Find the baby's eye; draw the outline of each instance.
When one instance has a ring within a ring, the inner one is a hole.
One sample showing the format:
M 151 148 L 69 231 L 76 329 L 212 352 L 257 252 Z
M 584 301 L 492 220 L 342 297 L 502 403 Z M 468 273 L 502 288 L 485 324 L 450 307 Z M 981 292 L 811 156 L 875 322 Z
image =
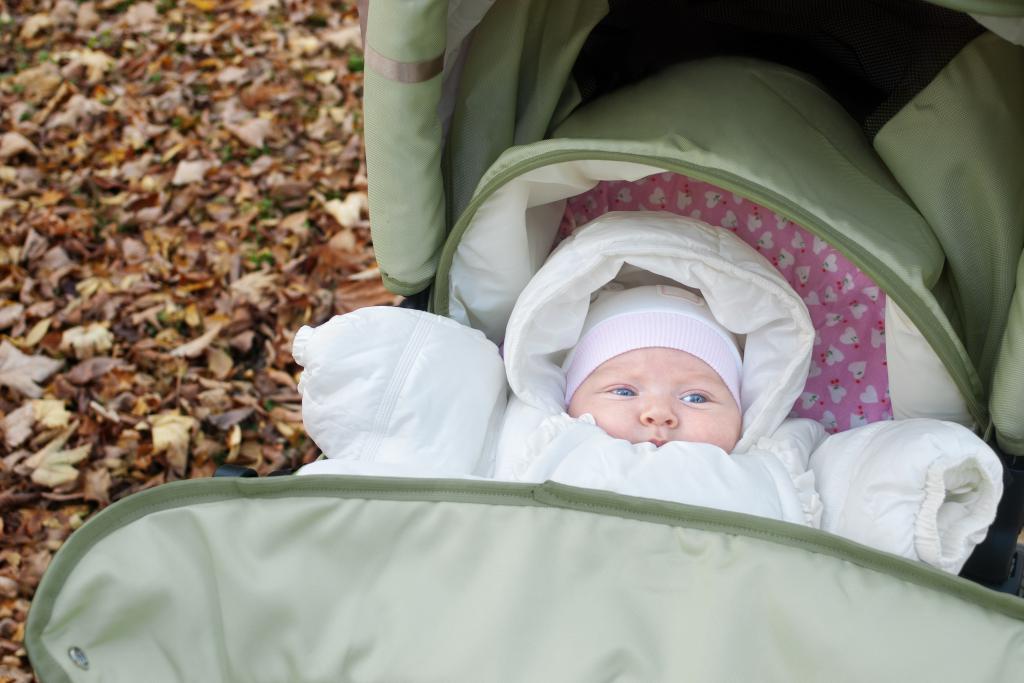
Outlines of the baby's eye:
M 681 396 L 680 400 L 686 403 L 700 404 L 704 403 L 708 401 L 707 397 L 701 394 L 697 393 L 692 393 Z
M 612 389 L 611 388 L 610 393 L 617 396 L 630 397 L 636 396 L 635 391 L 627 387 L 616 387 Z

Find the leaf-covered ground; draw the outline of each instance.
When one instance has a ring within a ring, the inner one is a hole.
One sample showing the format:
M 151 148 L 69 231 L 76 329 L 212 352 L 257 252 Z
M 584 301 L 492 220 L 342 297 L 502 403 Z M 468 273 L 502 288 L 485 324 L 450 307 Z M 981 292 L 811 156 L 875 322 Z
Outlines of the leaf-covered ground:
M 27 611 L 40 576 L 66 537 L 99 509 L 133 492 L 180 478 L 209 477 L 221 462 L 252 466 L 262 473 L 307 462 L 318 454 L 302 430 L 290 342 L 297 328 L 361 306 L 396 301 L 380 284 L 369 240 L 361 130 L 362 62 L 357 14 L 350 4 L 331 0 L 127 0 L 0 2 L 0 538 L 0 681 L 32 678 L 22 642 Z

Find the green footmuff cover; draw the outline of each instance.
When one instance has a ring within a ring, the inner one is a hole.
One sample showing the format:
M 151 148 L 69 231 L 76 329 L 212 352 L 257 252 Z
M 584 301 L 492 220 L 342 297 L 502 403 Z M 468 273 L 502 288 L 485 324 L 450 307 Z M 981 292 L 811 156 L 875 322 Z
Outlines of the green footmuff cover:
M 310 476 L 259 480 L 217 479 L 175 483 L 127 498 L 97 516 L 70 538 L 43 579 L 30 615 L 26 645 L 43 683 L 101 681 L 662 681 L 864 681 L 869 680 L 1018 681 L 1024 668 L 1024 601 L 988 591 L 958 578 L 803 527 L 741 515 L 548 484 L 536 486 L 481 482 Z

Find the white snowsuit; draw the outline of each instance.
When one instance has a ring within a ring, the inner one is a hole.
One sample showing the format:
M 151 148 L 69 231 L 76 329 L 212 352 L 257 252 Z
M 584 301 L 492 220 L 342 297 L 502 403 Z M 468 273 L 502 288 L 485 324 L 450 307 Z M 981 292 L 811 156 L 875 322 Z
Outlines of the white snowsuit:
M 731 233 L 693 220 L 657 213 L 606 214 L 559 245 L 523 291 L 509 320 L 504 345 L 504 365 L 496 347 L 482 333 L 433 314 L 394 308 L 363 309 L 296 333 L 293 354 L 304 370 L 300 381 L 305 427 L 327 458 L 303 467 L 302 474 L 331 473 L 442 477 L 477 477 L 536 482 L 546 480 L 769 517 L 816 527 L 956 573 L 992 522 L 1001 490 L 1001 466 L 996 455 L 968 429 L 951 423 L 922 419 L 875 423 L 830 436 L 814 421 L 786 418 L 806 380 L 815 335 L 804 304 L 771 264 Z M 743 431 L 732 455 L 706 443 L 633 444 L 607 436 L 588 415 L 575 420 L 564 413 L 563 357 L 579 338 L 592 293 L 613 279 L 629 284 L 675 283 L 699 289 L 718 321 L 745 341 L 741 387 Z

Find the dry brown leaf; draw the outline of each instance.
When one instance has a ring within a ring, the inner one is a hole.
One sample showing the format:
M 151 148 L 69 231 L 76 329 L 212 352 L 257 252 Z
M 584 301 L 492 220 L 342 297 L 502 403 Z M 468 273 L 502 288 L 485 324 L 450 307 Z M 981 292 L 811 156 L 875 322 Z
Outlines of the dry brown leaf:
M 367 209 L 367 195 L 362 192 L 351 192 L 342 200 L 333 199 L 325 203 L 324 210 L 344 228 L 354 227 L 361 218 L 361 213 Z
M 301 35 L 297 33 L 292 33 L 288 38 L 289 47 L 293 55 L 298 56 L 308 56 L 315 55 L 322 47 L 321 41 L 314 36 L 310 35 Z
M 78 28 L 85 30 L 93 28 L 99 24 L 101 20 L 100 16 L 96 11 L 94 2 L 86 2 L 79 6 L 76 20 L 76 24 Z
M 240 427 L 237 424 L 231 427 L 226 443 L 228 450 L 227 461 L 232 462 L 237 458 L 242 440 L 242 436 Z
M 109 490 L 113 482 L 109 470 L 105 467 L 100 467 L 87 470 L 85 474 L 83 490 L 83 496 L 85 500 L 91 500 L 100 503 L 100 505 L 107 505 L 110 501 Z
M 230 285 L 231 291 L 248 300 L 255 303 L 261 300 L 263 296 L 276 286 L 278 277 L 275 273 L 265 270 L 250 272 Z
M 194 358 L 202 354 L 217 336 L 223 327 L 223 323 L 213 323 L 203 335 L 172 350 L 169 355 L 176 357 Z
M 249 417 L 255 410 L 251 407 L 245 407 L 232 410 L 222 413 L 208 416 L 206 419 L 211 424 L 222 430 L 228 429 L 240 423 Z
M 354 231 L 347 228 L 342 228 L 328 241 L 328 248 L 333 251 L 344 253 L 352 253 L 356 251 L 357 247 L 357 239 Z
M 54 488 L 76 480 L 79 472 L 73 465 L 85 459 L 89 456 L 92 447 L 89 443 L 69 450 L 60 450 L 47 453 L 38 463 L 32 473 L 31 480 L 37 484 Z
M 362 48 L 361 32 L 358 24 L 354 24 L 349 26 L 344 27 L 321 34 L 321 37 L 333 47 L 341 51 L 344 51 L 351 47 L 358 49 Z
M 278 224 L 281 229 L 296 233 L 303 234 L 309 231 L 306 224 L 309 214 L 305 211 L 300 211 L 288 215 Z
M 226 379 L 230 374 L 233 368 L 233 359 L 229 354 L 218 348 L 214 347 L 209 347 L 206 352 L 207 365 L 211 372 L 218 379 Z
M 0 329 L 5 329 L 21 319 L 25 309 L 23 305 L 19 303 L 3 306 L 0 310 Z
M 337 312 L 344 313 L 368 306 L 387 305 L 396 305 L 400 298 L 386 289 L 380 280 L 368 280 L 364 281 L 352 281 L 346 282 L 339 287 L 337 292 L 336 303 Z
M 132 4 L 125 13 L 124 18 L 124 23 L 135 30 L 143 30 L 152 28 L 160 20 L 160 16 L 155 5 L 147 2 Z
M 165 453 L 169 464 L 178 476 L 183 476 L 187 463 L 187 458 L 191 437 L 191 431 L 196 423 L 195 419 L 175 411 L 161 413 L 150 420 L 154 453 Z
M 254 148 L 260 148 L 264 146 L 266 137 L 270 134 L 273 129 L 273 125 L 270 120 L 259 117 L 256 117 L 237 125 L 231 124 L 226 126 L 227 130 L 247 145 Z
M 47 333 L 52 322 L 52 317 L 47 317 L 37 322 L 25 336 L 22 342 L 25 347 L 30 348 L 36 346 L 39 342 Z
M 218 83 L 225 84 L 235 84 L 243 81 L 247 77 L 248 73 L 247 69 L 235 66 L 227 66 L 218 73 L 217 78 Z
M 63 450 L 64 445 L 78 427 L 78 423 L 73 423 L 39 451 L 26 460 L 24 464 L 33 470 L 31 477 L 32 481 L 40 485 L 54 488 L 73 481 L 77 479 L 79 472 L 73 465 L 87 458 L 91 452 L 92 444 L 87 444 L 68 450 Z
M 40 33 L 52 27 L 54 23 L 53 17 L 46 13 L 42 13 L 33 15 L 27 18 L 22 25 L 19 37 L 23 40 L 30 40 L 36 37 Z
M 203 180 L 207 171 L 213 166 L 213 162 L 206 160 L 199 160 L 195 161 L 180 161 L 171 184 L 178 186 L 199 182 Z
M 33 156 L 37 156 L 41 153 L 32 142 L 18 132 L 8 132 L 0 136 L 0 160 L 5 160 L 18 154 L 25 152 Z
M 114 369 L 127 365 L 122 359 L 101 356 L 87 359 L 80 362 L 70 371 L 63 376 L 74 384 L 80 385 L 88 383 Z
M 35 410 L 32 402 L 28 401 L 15 410 L 7 414 L 2 421 L 5 443 L 8 448 L 12 450 L 21 444 L 32 434 L 32 430 L 35 420 Z
M 70 422 L 71 414 L 66 409 L 63 401 L 54 399 L 41 399 L 32 401 L 34 417 L 36 424 L 46 429 L 59 429 L 66 428 Z
M 113 335 L 104 323 L 91 323 L 88 325 L 71 328 L 63 332 L 60 348 L 65 351 L 70 351 L 77 357 L 81 359 L 90 358 L 98 353 L 102 353 L 111 349 L 114 339 Z
M 71 60 L 84 66 L 86 70 L 88 83 L 93 84 L 99 83 L 103 78 L 106 72 L 116 64 L 115 60 L 104 52 L 92 50 L 82 50 L 75 55 Z
M 63 366 L 63 362 L 40 355 L 28 356 L 22 353 L 15 347 L 5 340 L 0 345 L 0 384 L 5 385 L 30 398 L 37 398 L 43 393 L 37 383 L 45 380 Z

